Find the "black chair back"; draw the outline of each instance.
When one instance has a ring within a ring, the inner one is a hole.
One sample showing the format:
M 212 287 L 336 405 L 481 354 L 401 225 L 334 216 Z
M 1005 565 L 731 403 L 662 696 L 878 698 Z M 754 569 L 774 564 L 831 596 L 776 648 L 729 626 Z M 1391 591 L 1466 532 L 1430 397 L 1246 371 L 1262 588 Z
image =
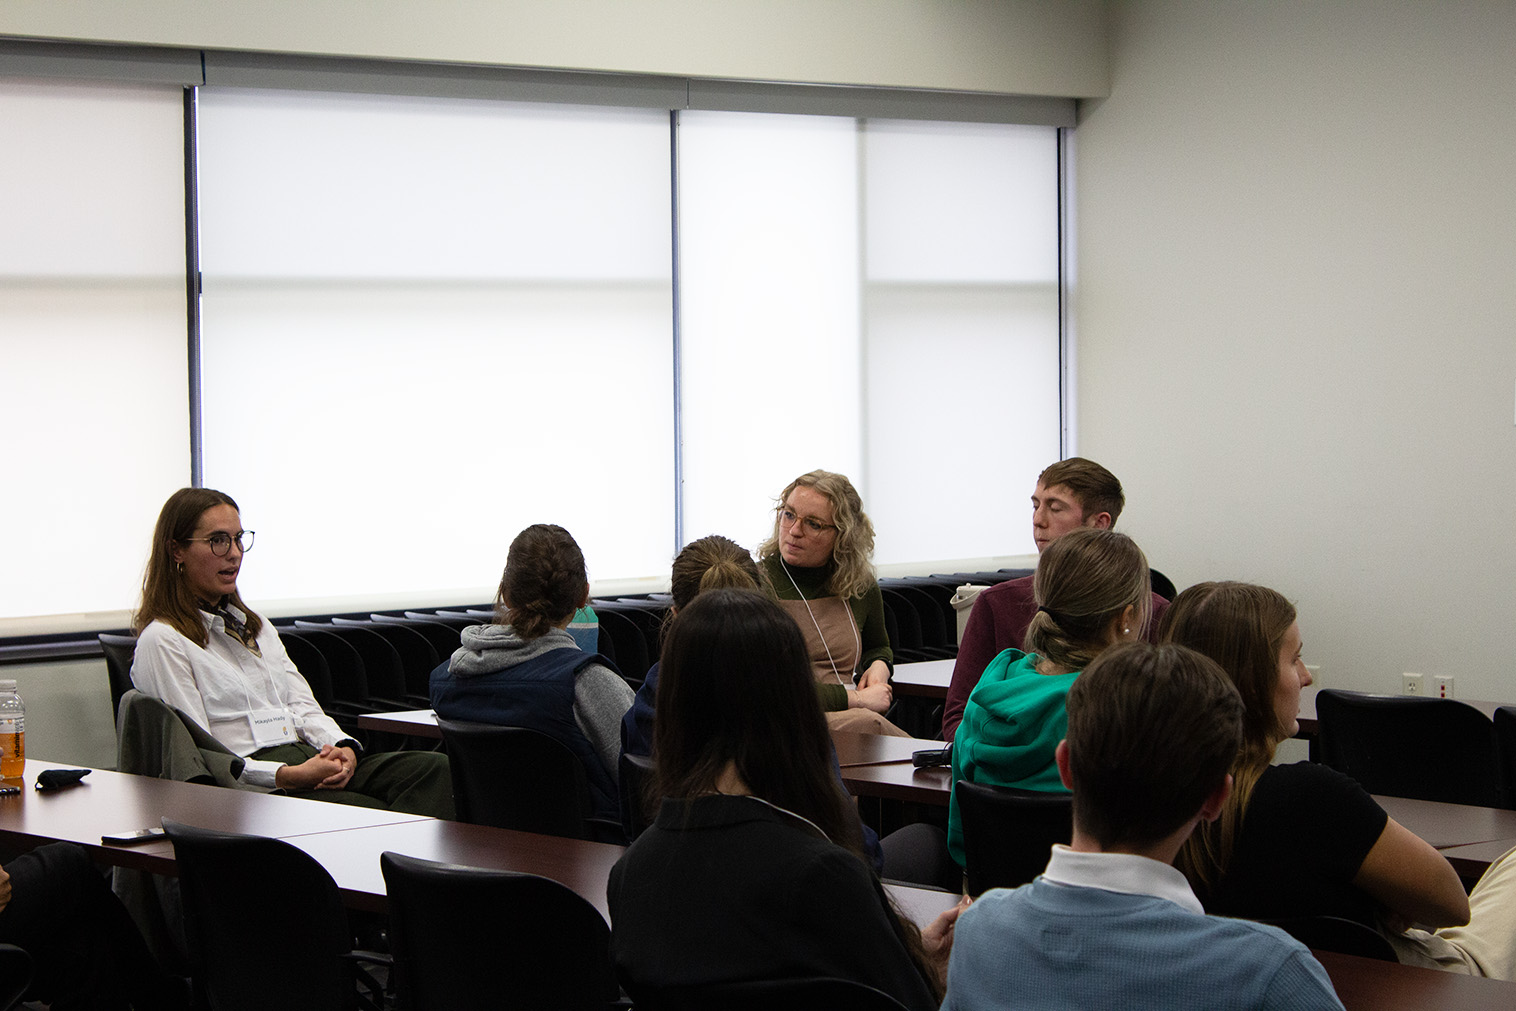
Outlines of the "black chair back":
M 555 739 L 532 729 L 437 718 L 449 759 L 458 821 L 578 839 L 593 838 L 588 822 L 591 809 L 591 797 L 586 774 L 576 754 Z
M 1476 708 L 1450 699 L 1374 695 L 1326 689 L 1317 693 L 1318 760 L 1355 780 L 1369 793 L 1489 807 L 1504 806 L 1506 800 L 1493 722 Z
M 775 1011 L 902 1011 L 905 1006 L 888 994 L 864 984 L 840 978 L 811 978 L 749 981 L 686 987 L 647 988 L 625 981 L 638 1011 Z
M 1052 844 L 1072 841 L 1072 802 L 1070 794 L 1040 792 L 979 784 L 960 780 L 953 786 L 962 826 L 968 893 L 974 897 L 993 887 L 1013 888 L 1029 882 L 1046 868 Z
M 1177 594 L 1177 589 L 1171 580 L 1160 571 L 1150 567 L 1150 587 L 1152 592 L 1167 600 L 1172 601 Z
M 0 944 L 0 1011 L 9 1011 L 17 1005 L 30 985 L 33 974 L 33 962 L 28 952 L 12 944 Z
M 381 635 L 366 627 L 321 623 L 297 620 L 296 628 L 303 631 L 311 630 L 340 639 L 357 653 L 362 663 L 365 687 L 368 694 L 358 702 L 392 710 L 414 707 L 405 698 L 407 691 L 405 670 L 398 651 Z
M 1281 928 L 1308 947 L 1391 962 L 1399 961 L 1395 950 L 1388 940 L 1377 931 L 1357 921 L 1339 917 L 1321 915 L 1262 920 L 1262 922 Z
M 442 864 L 387 852 L 379 858 L 388 896 L 391 941 L 396 973 L 396 993 L 399 1011 L 470 1011 L 508 1007 L 558 1009 L 601 1009 L 615 1001 L 619 994 L 609 950 L 610 932 L 602 915 L 584 899 L 556 881 L 534 875 Z
M 415 632 L 425 638 L 436 652 L 437 663 L 425 671 L 429 679 L 431 668 L 450 658 L 453 652 L 457 650 L 461 644 L 460 630 L 444 623 L 417 618 L 374 613 L 370 619 L 376 624 L 392 624 L 401 625 Z
M 1516 809 L 1516 706 L 1500 706 L 1494 713 L 1493 720 L 1497 741 L 1497 747 L 1501 757 L 1506 797 L 1504 806 Z
M 333 618 L 333 625 L 362 628 L 384 639 L 399 657 L 402 671 L 402 699 L 413 698 L 428 699 L 430 674 L 443 660 L 431 642 L 415 628 L 398 623 L 377 622 L 370 619 L 353 619 Z M 371 678 L 370 689 L 374 688 Z
M 620 757 L 618 769 L 620 798 L 624 824 L 631 839 L 635 840 L 655 819 L 659 802 L 647 794 L 655 768 L 652 758 L 623 752 Z
M 310 687 L 313 695 L 323 709 L 330 709 L 334 703 L 331 671 L 325 656 L 301 632 L 289 627 L 279 627 L 277 630 L 286 652 Z
M 648 651 L 646 638 L 636 622 L 624 613 L 597 605 L 595 609 L 602 637 L 609 634 L 614 644 L 614 662 L 624 677 L 635 684 L 641 684 L 652 661 Z
M 113 716 L 119 711 L 121 696 L 133 686 L 130 672 L 133 661 L 136 642 L 136 636 L 107 633 L 99 633 L 97 637 L 104 653 L 112 699 L 112 710 Z
M 351 966 L 343 958 L 353 950 L 348 921 L 338 888 L 326 870 L 314 858 L 282 840 L 212 831 L 163 819 L 163 824 L 174 846 L 194 979 L 201 998 L 214 1011 L 266 1011 L 270 1008 L 350 1009 L 357 1001 Z

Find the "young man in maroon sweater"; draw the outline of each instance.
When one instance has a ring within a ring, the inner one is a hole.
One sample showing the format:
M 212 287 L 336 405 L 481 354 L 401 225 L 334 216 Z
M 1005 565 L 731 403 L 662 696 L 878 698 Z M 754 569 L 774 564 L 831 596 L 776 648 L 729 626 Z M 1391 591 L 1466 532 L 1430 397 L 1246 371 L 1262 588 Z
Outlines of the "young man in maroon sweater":
M 952 741 L 968 698 L 990 660 L 1007 648 L 1022 649 L 1023 635 L 1037 608 L 1033 595 L 1031 575 L 996 584 L 980 593 L 966 623 L 944 707 L 943 740 Z M 1102 465 L 1076 456 L 1047 467 L 1040 475 L 1032 497 L 1034 538 L 1039 554 L 1057 538 L 1079 527 L 1113 528 L 1125 502 L 1120 481 Z M 1154 593 L 1151 621 L 1145 635 L 1151 641 L 1168 600 Z

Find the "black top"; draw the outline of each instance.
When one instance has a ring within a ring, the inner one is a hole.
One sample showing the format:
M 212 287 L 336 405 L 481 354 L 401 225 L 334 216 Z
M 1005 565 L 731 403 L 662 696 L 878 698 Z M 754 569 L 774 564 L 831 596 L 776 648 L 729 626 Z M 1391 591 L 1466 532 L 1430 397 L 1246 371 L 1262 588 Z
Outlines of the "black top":
M 1229 867 L 1213 896 L 1202 896 L 1207 912 L 1258 919 L 1311 915 L 1330 915 L 1352 919 L 1373 927 L 1379 919 L 1377 901 L 1351 883 L 1363 861 L 1384 830 L 1389 816 L 1353 779 L 1323 765 L 1303 762 L 1266 768 L 1255 787 Z
M 654 987 L 823 976 L 845 978 L 881 989 L 912 1009 L 936 1009 L 928 988 L 908 956 L 879 881 L 857 857 L 825 839 L 814 826 L 751 797 L 715 795 L 685 800 L 664 799 L 656 822 L 635 841 L 611 871 L 608 894 L 612 923 L 612 955 L 623 980 Z

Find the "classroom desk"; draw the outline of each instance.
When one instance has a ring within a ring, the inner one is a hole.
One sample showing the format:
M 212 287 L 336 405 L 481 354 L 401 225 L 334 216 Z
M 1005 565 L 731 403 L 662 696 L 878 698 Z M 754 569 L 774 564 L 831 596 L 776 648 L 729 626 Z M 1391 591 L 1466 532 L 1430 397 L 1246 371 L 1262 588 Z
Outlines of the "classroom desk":
M 951 770 L 946 767 L 915 769 L 907 761 L 888 764 L 849 766 L 842 769 L 843 783 L 852 795 L 862 797 L 873 797 L 947 807 L 951 789 Z
M 436 716 L 432 709 L 416 710 L 369 714 L 361 714 L 355 717 L 353 722 L 361 729 L 372 730 L 436 740 L 441 740 L 441 732 L 436 723 Z
M 941 659 L 935 660 L 896 664 L 890 681 L 896 696 L 915 696 L 940 701 L 945 700 L 956 659 Z
M 831 736 L 840 766 L 845 768 L 853 766 L 899 763 L 911 763 L 914 752 L 922 750 L 939 750 L 945 745 L 940 741 L 833 730 Z
M 1506 841 L 1506 848 L 1516 844 L 1516 811 L 1376 795 L 1374 799 L 1391 817 L 1437 849 L 1501 841 Z
M 252 833 L 283 838 L 428 820 L 422 816 L 96 770 L 75 786 L 43 793 L 33 788 L 38 771 L 68 766 L 28 759 L 23 776 L 23 789 L 19 795 L 0 797 L 0 839 L 25 849 L 53 841 L 69 841 L 83 846 L 97 862 L 158 873 L 173 873 L 173 846 L 164 839 L 133 846 L 103 845 L 101 835 L 159 826 L 163 817 L 221 831 Z
M 380 866 L 380 854 L 389 851 L 440 862 L 535 874 L 558 881 L 586 899 L 609 920 L 606 892 L 609 872 L 625 847 L 424 818 L 417 822 L 349 829 L 339 832 L 308 834 L 285 839 L 317 859 L 331 872 L 349 907 L 383 913 L 387 907 L 386 891 Z

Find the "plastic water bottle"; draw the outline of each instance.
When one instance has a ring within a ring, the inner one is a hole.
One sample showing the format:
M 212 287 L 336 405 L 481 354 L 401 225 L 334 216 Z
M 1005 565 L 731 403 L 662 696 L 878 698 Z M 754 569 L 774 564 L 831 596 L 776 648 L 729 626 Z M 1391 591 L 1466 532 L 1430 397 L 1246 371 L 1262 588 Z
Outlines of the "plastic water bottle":
M 21 777 L 24 771 L 25 751 L 24 704 L 16 690 L 17 682 L 13 679 L 0 679 L 0 778 L 11 779 Z

